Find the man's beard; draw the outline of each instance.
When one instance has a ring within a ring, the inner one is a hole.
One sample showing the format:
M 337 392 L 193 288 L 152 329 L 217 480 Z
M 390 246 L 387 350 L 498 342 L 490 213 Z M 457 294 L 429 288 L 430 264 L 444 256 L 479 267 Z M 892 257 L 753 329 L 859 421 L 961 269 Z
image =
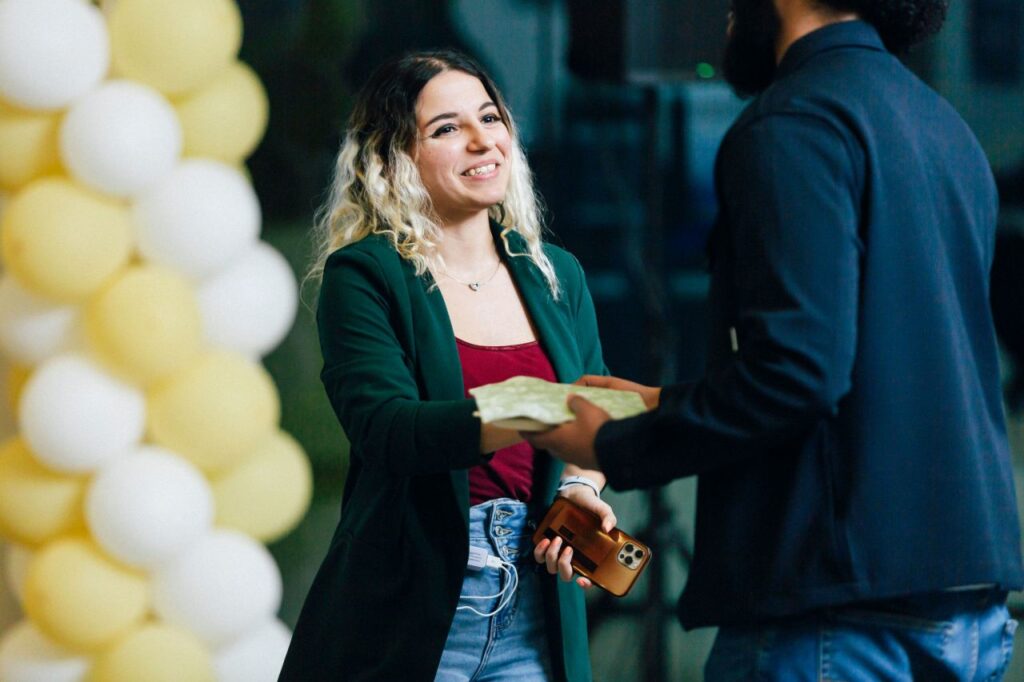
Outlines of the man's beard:
M 725 47 L 723 59 L 723 76 L 739 96 L 756 95 L 768 87 L 774 78 L 776 69 L 776 44 L 780 31 L 780 22 L 773 0 L 732 0 L 732 30 Z

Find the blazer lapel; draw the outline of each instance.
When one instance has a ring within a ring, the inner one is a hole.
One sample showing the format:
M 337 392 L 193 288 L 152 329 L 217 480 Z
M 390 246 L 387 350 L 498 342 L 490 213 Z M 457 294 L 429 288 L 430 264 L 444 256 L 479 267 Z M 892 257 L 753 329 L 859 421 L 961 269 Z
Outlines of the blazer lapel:
M 411 308 L 415 317 L 413 327 L 416 331 L 415 347 L 418 356 L 413 361 L 419 372 L 426 400 L 457 400 L 463 398 L 465 394 L 462 370 L 450 318 L 443 297 L 437 288 L 431 288 L 429 278 L 417 276 L 411 263 L 403 262 L 407 287 L 412 303 Z M 464 469 L 457 469 L 449 472 L 457 506 L 467 527 L 469 502 L 468 472 Z
M 582 375 L 582 361 L 579 355 L 575 334 L 565 297 L 555 303 L 545 279 L 533 262 L 525 257 L 507 257 L 507 264 L 534 325 L 540 343 L 549 358 L 559 382 L 571 383 Z M 533 514 L 542 515 L 553 497 L 564 466 L 562 462 L 545 454 L 535 459 L 533 498 L 530 505 Z M 508 238 L 513 253 L 526 253 L 525 241 L 517 233 L 509 233 Z
M 572 327 L 564 298 L 557 302 L 553 300 L 546 281 L 537 267 L 525 256 L 506 257 L 506 262 L 536 330 L 538 339 L 551 362 L 558 380 L 563 383 L 571 383 L 582 375 L 582 366 L 575 340 L 575 331 Z M 526 245 L 521 236 L 514 232 L 507 235 L 513 253 L 526 253 Z

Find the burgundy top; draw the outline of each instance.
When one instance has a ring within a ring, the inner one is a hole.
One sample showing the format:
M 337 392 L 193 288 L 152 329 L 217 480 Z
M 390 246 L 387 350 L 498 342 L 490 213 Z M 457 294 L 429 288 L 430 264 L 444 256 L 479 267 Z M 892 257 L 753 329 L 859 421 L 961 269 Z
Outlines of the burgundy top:
M 509 346 L 480 346 L 456 339 L 463 375 L 466 396 L 470 397 L 469 390 L 478 386 L 499 382 L 517 376 L 529 376 L 551 381 L 557 381 L 552 365 L 537 341 Z M 476 466 L 469 470 L 470 505 L 474 505 L 490 500 L 504 497 L 526 502 L 530 501 L 534 464 L 535 450 L 525 441 L 496 451 L 490 461 Z

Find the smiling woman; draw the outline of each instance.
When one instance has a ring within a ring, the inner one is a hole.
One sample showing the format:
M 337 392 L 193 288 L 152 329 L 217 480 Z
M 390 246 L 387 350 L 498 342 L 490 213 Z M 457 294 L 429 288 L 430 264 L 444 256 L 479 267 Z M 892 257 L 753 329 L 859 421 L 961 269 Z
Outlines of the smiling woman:
M 358 96 L 339 157 L 331 197 L 317 224 L 320 250 L 309 277 L 321 282 L 318 313 L 325 390 L 351 443 L 351 463 L 338 530 L 304 606 L 281 677 L 284 681 L 524 679 L 590 681 L 583 592 L 590 582 L 571 573 L 571 549 L 545 540 L 534 548 L 531 528 L 557 492 L 600 515 L 606 531 L 615 525 L 614 513 L 596 494 L 605 481 L 600 473 L 569 465 L 564 467 L 511 431 L 480 423 L 469 389 L 521 375 L 569 383 L 585 373 L 605 373 L 591 299 L 579 263 L 565 251 L 542 242 L 540 217 L 528 167 L 511 116 L 492 80 L 471 60 L 452 51 L 411 54 L 378 68 Z
M 479 79 L 460 71 L 447 71 L 430 80 L 421 92 L 416 109 L 417 122 L 420 135 L 415 147 L 415 161 L 424 185 L 432 200 L 435 212 L 444 224 L 451 225 L 486 211 L 503 200 L 508 183 L 507 161 L 510 152 L 511 136 L 500 113 Z M 466 107 L 460 111 L 444 111 L 455 102 Z

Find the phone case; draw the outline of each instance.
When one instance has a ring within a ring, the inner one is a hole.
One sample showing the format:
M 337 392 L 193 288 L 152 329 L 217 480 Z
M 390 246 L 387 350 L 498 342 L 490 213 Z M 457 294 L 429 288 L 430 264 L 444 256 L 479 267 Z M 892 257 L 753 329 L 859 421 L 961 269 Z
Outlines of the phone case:
M 546 538 L 561 537 L 565 546 L 573 547 L 572 566 L 578 573 L 615 596 L 621 597 L 628 593 L 652 557 L 650 548 L 616 527 L 607 534 L 601 530 L 599 516 L 580 507 L 565 497 L 557 497 L 532 538 L 535 544 Z

